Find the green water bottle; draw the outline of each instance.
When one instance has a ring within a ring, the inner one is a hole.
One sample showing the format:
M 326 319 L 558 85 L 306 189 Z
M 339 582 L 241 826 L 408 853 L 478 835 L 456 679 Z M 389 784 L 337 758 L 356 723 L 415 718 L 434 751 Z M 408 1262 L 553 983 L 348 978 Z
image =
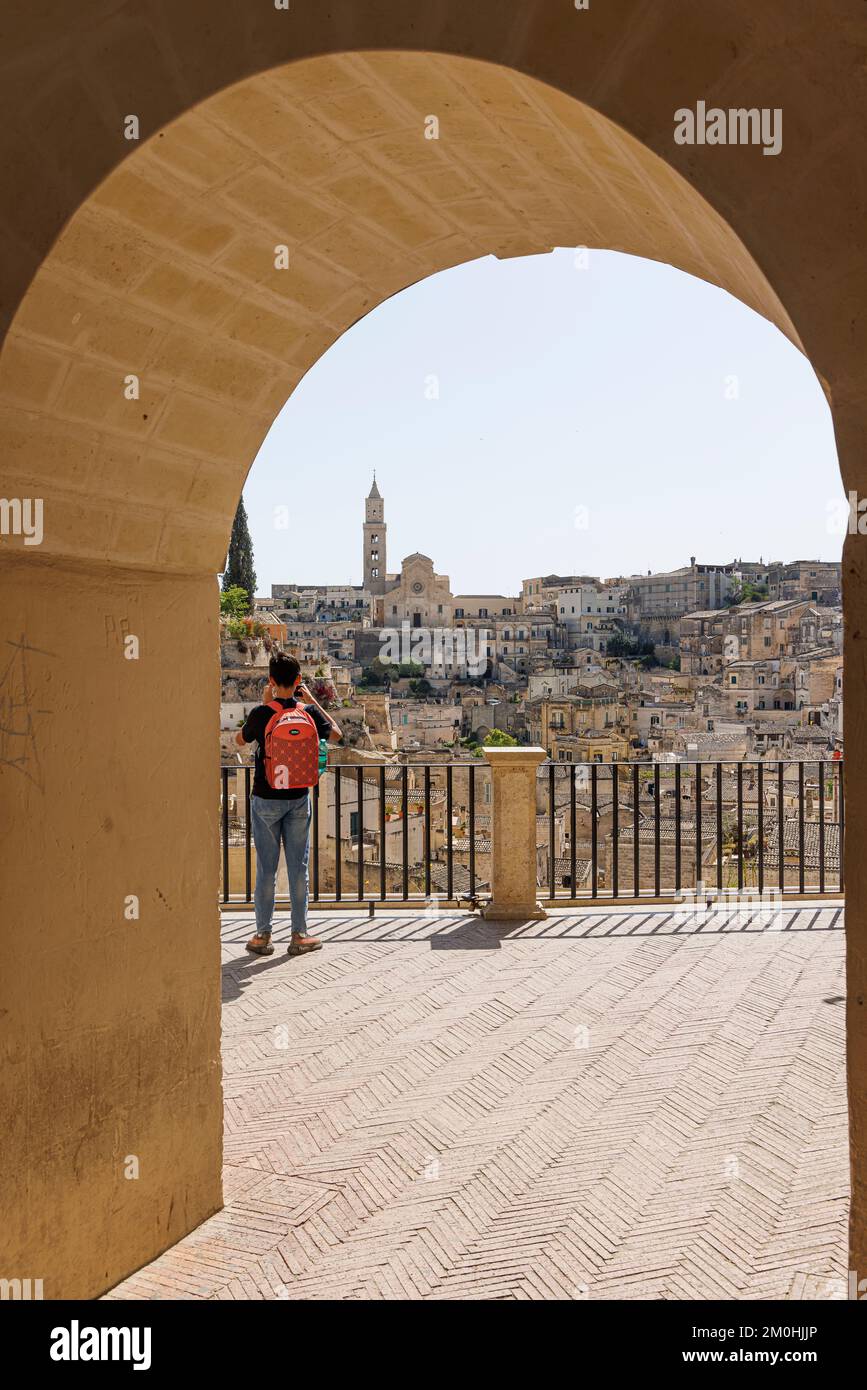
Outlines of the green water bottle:
M 321 778 L 327 769 L 328 753 L 328 740 L 322 737 L 319 741 L 319 752 L 318 767 L 319 777 Z

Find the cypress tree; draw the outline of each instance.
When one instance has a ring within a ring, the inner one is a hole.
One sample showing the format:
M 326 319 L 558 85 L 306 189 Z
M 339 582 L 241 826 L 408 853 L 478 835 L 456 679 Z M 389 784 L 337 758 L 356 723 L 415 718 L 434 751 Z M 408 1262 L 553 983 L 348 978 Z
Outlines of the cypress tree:
M 256 576 L 254 566 L 252 542 L 250 536 L 243 494 L 239 501 L 233 524 L 225 570 L 222 580 L 222 587 L 224 591 L 234 586 L 239 586 L 245 590 L 249 597 L 249 607 L 248 611 L 252 611 L 256 587 Z

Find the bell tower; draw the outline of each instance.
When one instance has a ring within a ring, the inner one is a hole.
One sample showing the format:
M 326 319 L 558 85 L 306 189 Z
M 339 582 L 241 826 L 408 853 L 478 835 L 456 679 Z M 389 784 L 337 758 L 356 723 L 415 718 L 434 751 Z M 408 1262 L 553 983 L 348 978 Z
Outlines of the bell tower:
M 385 591 L 386 573 L 386 526 L 384 520 L 384 502 L 378 488 L 374 474 L 372 486 L 365 502 L 365 518 L 363 530 L 363 588 L 372 594 L 380 595 Z

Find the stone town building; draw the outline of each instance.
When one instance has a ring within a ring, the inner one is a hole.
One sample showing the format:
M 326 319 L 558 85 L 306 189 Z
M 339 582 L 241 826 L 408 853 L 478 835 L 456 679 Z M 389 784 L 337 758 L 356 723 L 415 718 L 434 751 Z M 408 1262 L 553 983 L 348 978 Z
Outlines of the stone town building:
M 329 656 L 329 645 L 327 629 L 323 626 L 290 622 L 286 624 L 286 633 L 282 649 L 297 658 L 304 668 L 313 663 L 318 664 Z
M 456 622 L 488 622 L 496 618 L 511 618 L 517 615 L 519 606 L 517 599 L 501 595 L 459 595 L 454 598 L 454 616 Z
M 838 654 L 831 649 L 819 649 L 812 652 L 804 653 L 795 658 L 793 678 L 797 710 L 810 711 L 811 722 L 821 723 L 821 709 L 834 698 L 837 688 L 837 676 L 840 669 Z
M 583 652 L 580 660 L 570 659 L 568 663 L 560 663 L 547 667 L 529 675 L 527 683 L 527 699 L 534 700 L 543 696 L 578 694 L 579 685 L 586 686 L 587 678 L 591 673 L 603 674 L 615 688 L 621 688 L 622 684 L 618 677 L 605 672 L 597 665 L 592 651 Z
M 591 730 L 614 729 L 622 719 L 622 709 L 616 689 L 608 689 L 603 693 L 591 695 L 574 694 L 546 697 L 525 703 L 528 733 L 531 739 L 548 750 L 551 757 L 552 740 L 555 735 L 575 735 Z
M 754 711 L 779 710 L 795 710 L 795 691 L 791 672 L 786 672 L 785 665 L 779 658 L 758 660 L 740 660 L 727 664 L 723 676 L 723 690 L 728 697 L 730 713 L 741 715 L 746 715 Z
M 365 588 L 351 585 L 324 585 L 272 584 L 270 604 L 285 618 L 306 621 L 363 621 L 369 619 L 371 607 L 371 595 Z
M 580 733 L 568 734 L 552 729 L 550 747 L 550 756 L 554 762 L 598 763 L 625 762 L 629 756 L 629 743 L 623 735 L 614 729 L 587 729 Z
M 842 609 L 823 606 L 811 606 L 802 615 L 799 625 L 799 651 L 803 653 L 817 647 L 831 647 L 838 654 L 842 652 L 843 638 Z
M 841 601 L 841 562 L 808 561 L 801 560 L 770 566 L 768 584 L 770 598 L 779 600 L 794 599 L 805 599 L 821 605 L 838 605 Z
M 546 666 L 554 659 L 565 654 L 564 640 L 561 627 L 551 612 L 531 612 L 510 617 L 505 614 L 487 622 L 488 648 L 493 674 L 505 679 L 510 670 L 513 679 L 526 676 L 533 670 Z M 469 621 L 456 617 L 456 626 L 470 626 Z M 487 621 L 479 618 L 474 625 L 481 628 Z
M 801 619 L 810 606 L 807 600 L 773 600 L 765 603 L 741 605 L 732 608 L 727 615 L 725 630 L 724 653 L 727 662 L 733 660 L 759 660 L 794 655 L 798 649 Z
M 535 608 L 549 608 L 557 606 L 559 593 L 566 588 L 572 589 L 582 585 L 595 586 L 599 581 L 595 576 L 562 576 L 551 574 L 546 576 L 524 579 L 522 583 L 520 602 L 525 612 Z
M 680 668 L 683 673 L 696 677 L 715 676 L 721 671 L 725 661 L 724 642 L 727 615 L 725 610 L 698 610 L 684 615 L 680 622 Z
M 694 727 L 695 704 L 681 700 L 642 696 L 635 702 L 630 698 L 628 702 L 628 726 L 631 736 L 643 743 L 648 743 L 652 737 Z
M 619 631 L 626 612 L 626 585 L 603 585 L 596 583 L 564 586 L 557 595 L 557 612 L 570 648 L 587 647 L 605 653 L 610 636 Z
M 391 721 L 397 740 L 398 749 L 412 747 L 433 748 L 452 745 L 459 739 L 462 719 L 461 705 L 436 701 L 421 701 L 414 699 L 391 699 Z
M 682 673 L 698 677 L 719 675 L 727 664 L 736 660 L 758 660 L 770 657 L 794 656 L 805 647 L 814 647 L 826 639 L 832 645 L 842 638 L 832 610 L 826 619 L 811 601 L 790 599 L 738 605 L 717 610 L 699 610 L 685 614 L 680 621 L 680 663 Z
M 508 734 L 520 742 L 538 742 L 529 731 L 528 709 L 525 703 L 506 698 L 504 689 L 488 698 L 474 699 L 471 705 L 462 700 L 463 727 L 466 733 L 473 736 L 481 743 L 495 729 Z M 490 687 L 495 691 L 499 687 Z
M 693 611 L 720 608 L 737 583 L 733 565 L 714 566 L 696 563 L 695 557 L 691 557 L 690 564 L 674 571 L 631 576 L 623 581 L 627 587 L 627 617 L 632 626 L 664 645 L 675 642 L 679 629 L 679 621 L 686 614 Z
M 835 671 L 834 691 L 830 698 L 825 702 L 818 713 L 819 717 L 816 722 L 820 722 L 826 729 L 835 749 L 842 750 L 843 746 L 843 670 L 842 666 L 838 666 Z

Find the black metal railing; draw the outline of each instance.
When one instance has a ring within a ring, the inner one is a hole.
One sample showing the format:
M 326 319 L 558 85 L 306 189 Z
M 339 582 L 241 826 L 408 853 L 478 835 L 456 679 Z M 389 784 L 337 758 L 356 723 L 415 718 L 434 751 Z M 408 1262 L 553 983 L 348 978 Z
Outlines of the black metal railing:
M 345 902 L 471 902 L 490 888 L 489 860 L 479 866 L 477 838 L 484 818 L 477 815 L 478 796 L 489 797 L 490 770 L 485 763 L 463 761 L 451 763 L 376 764 L 342 763 L 330 765 L 312 794 L 309 880 L 311 905 Z M 252 765 L 230 764 L 221 766 L 221 833 L 222 867 L 221 899 L 224 905 L 246 906 L 252 902 L 255 876 L 251 813 Z M 286 903 L 283 863 L 277 879 L 277 905 Z
M 841 894 L 844 888 L 844 807 L 842 759 L 652 763 L 546 763 L 540 768 L 537 797 L 545 832 L 537 838 L 537 884 L 550 901 L 565 900 L 674 897 L 699 891 L 796 894 Z
M 844 892 L 843 760 L 778 762 L 548 763 L 541 766 L 536 787 L 538 888 L 547 901 L 672 898 L 700 891 L 826 895 Z M 411 764 L 333 764 L 313 792 L 309 879 L 311 904 L 370 903 L 473 902 L 490 894 L 492 869 L 490 769 L 484 762 Z M 222 903 L 241 906 L 251 904 L 256 870 L 251 829 L 251 765 L 229 765 L 221 767 Z M 286 902 L 282 864 L 278 877 L 277 904 Z

